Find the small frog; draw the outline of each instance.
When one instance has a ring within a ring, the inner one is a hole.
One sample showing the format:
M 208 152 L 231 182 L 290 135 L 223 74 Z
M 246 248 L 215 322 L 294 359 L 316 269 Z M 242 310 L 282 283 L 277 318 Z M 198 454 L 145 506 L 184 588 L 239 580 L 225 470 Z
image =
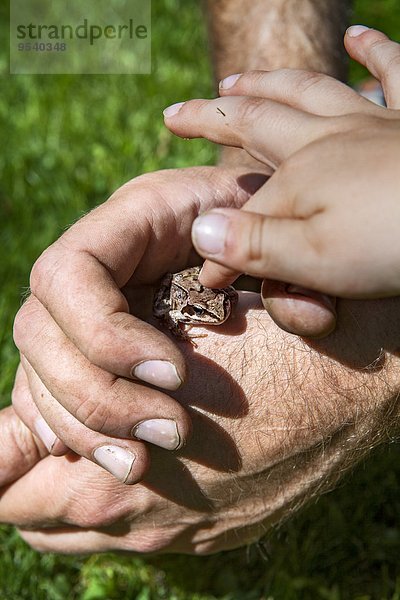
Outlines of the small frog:
M 174 274 L 168 274 L 163 278 L 160 288 L 154 297 L 153 313 L 156 318 L 161 319 L 174 335 L 189 341 L 196 347 L 192 337 L 204 337 L 206 335 L 190 336 L 185 329 L 186 325 L 192 326 L 197 325 L 219 325 L 225 322 L 231 314 L 233 305 L 237 302 L 238 295 L 235 289 L 230 286 L 226 288 L 216 289 L 204 287 L 198 280 L 201 267 L 193 267 Z

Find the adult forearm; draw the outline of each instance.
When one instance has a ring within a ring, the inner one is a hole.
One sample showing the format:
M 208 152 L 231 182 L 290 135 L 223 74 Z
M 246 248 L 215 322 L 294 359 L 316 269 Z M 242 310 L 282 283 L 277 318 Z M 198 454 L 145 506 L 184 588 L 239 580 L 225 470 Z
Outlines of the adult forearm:
M 194 437 L 184 454 L 183 460 L 211 504 L 215 519 L 194 533 L 191 540 L 198 553 L 236 546 L 258 539 L 272 524 L 277 523 L 314 497 L 333 487 L 346 470 L 355 465 L 374 446 L 396 434 L 398 429 L 398 392 L 400 388 L 399 359 L 391 353 L 395 346 L 396 310 L 399 300 L 395 299 L 381 302 L 343 302 L 339 307 L 342 326 L 333 334 L 313 348 L 307 343 L 276 328 L 265 313 L 253 310 L 248 313 L 246 333 L 229 339 L 229 343 L 218 345 L 218 336 L 202 341 L 200 349 L 204 358 L 213 361 L 215 377 L 212 394 L 206 394 L 212 378 L 206 384 L 198 377 L 202 369 L 196 371 L 196 356 L 191 370 L 194 374 L 182 399 L 196 397 L 202 407 L 221 429 L 216 430 L 202 414 L 194 418 Z M 235 374 L 239 385 L 235 385 L 227 373 Z M 210 456 L 219 456 L 219 461 L 210 464 Z
M 348 20 L 348 14 L 351 0 L 253 0 L 207 0 L 210 34 L 217 81 L 230 74 L 252 69 L 303 68 L 324 72 L 339 78 L 346 78 L 346 63 L 342 39 Z
M 347 61 L 342 41 L 348 20 L 348 13 L 352 0 L 207 0 L 209 33 L 216 84 L 223 78 L 231 74 L 252 70 L 270 70 L 282 68 L 298 68 L 323 72 L 342 79 L 346 79 Z M 244 151 L 231 148 L 224 148 L 220 158 L 223 164 L 248 166 L 252 168 L 257 166 L 260 171 L 271 172 L 249 156 Z
M 346 302 L 338 307 L 343 326 L 314 348 L 277 328 L 262 309 L 257 295 L 243 294 L 234 317 L 219 328 L 210 328 L 207 337 L 199 338 L 196 352 L 189 344 L 182 344 L 190 371 L 190 378 L 177 395 L 192 413 L 194 427 L 192 440 L 177 454 L 153 447 L 151 468 L 142 485 L 126 486 L 88 460 L 71 461 L 68 457 L 47 457 L 3 492 L 0 510 L 0 520 L 32 529 L 23 533 L 25 539 L 38 549 L 67 552 L 90 552 L 120 549 L 139 552 L 172 552 L 207 553 L 243 545 L 258 538 L 271 526 L 332 485 L 348 467 L 355 464 L 370 448 L 398 430 L 399 359 L 397 355 L 398 299 L 379 302 Z M 13 439 L 0 440 L 0 473 L 20 463 L 19 443 L 12 454 Z M 32 435 L 22 443 L 25 456 L 32 447 Z M 3 426 L 10 418 L 3 412 L 0 417 Z

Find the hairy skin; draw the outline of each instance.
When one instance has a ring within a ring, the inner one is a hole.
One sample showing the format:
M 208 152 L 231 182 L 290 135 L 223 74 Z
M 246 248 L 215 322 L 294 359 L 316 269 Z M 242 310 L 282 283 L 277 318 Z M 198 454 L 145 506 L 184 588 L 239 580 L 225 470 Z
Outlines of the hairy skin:
M 355 465 L 372 447 L 398 433 L 398 393 L 400 386 L 398 347 L 398 300 L 384 300 L 376 319 L 376 302 L 344 302 L 338 307 L 341 323 L 336 332 L 314 347 L 279 329 L 262 308 L 258 295 L 242 293 L 234 318 L 218 328 L 209 328 L 207 337 L 198 339 L 199 348 L 195 350 L 188 344 L 181 344 L 191 373 L 187 383 L 175 396 L 191 412 L 195 433 L 187 446 L 176 454 L 152 447 L 152 465 L 143 482 L 134 486 L 125 486 L 88 460 L 71 456 L 49 456 L 38 462 L 34 439 L 28 430 L 16 432 L 15 419 L 7 410 L 0 413 L 1 430 L 11 432 L 0 439 L 0 472 L 2 482 L 10 481 L 16 465 L 21 464 L 21 450 L 32 468 L 28 473 L 3 491 L 0 506 L 0 520 L 20 525 L 24 539 L 40 551 L 83 552 L 118 550 L 141 552 L 177 552 L 205 554 L 236 547 L 255 541 L 274 524 L 288 516 L 310 499 L 331 487 L 349 467 Z
M 198 352 L 187 345 L 182 346 L 190 373 L 188 382 L 175 397 L 190 410 L 194 427 L 193 439 L 177 455 L 152 447 L 152 465 L 143 482 L 128 488 L 86 458 L 45 456 L 44 446 L 18 420 L 10 408 L 0 413 L 0 473 L 2 488 L 0 519 L 23 527 L 22 536 L 36 549 L 75 553 L 117 550 L 144 552 L 183 552 L 203 554 L 243 545 L 260 537 L 268 528 L 335 483 L 342 473 L 375 445 L 398 433 L 398 395 L 400 384 L 398 351 L 399 299 L 376 302 L 343 302 L 338 304 L 339 326 L 326 340 L 307 343 L 278 329 L 254 297 L 244 295 L 235 319 L 199 340 Z M 321 55 L 321 48 L 311 44 L 306 34 L 315 28 L 322 48 L 331 48 L 332 39 L 317 29 L 323 24 L 314 17 L 323 14 L 323 8 L 337 10 L 338 2 L 306 4 L 312 24 L 306 22 L 289 43 L 274 29 L 283 47 L 272 54 L 266 41 L 232 42 L 227 25 L 236 9 L 238 22 L 257 31 L 262 15 L 276 17 L 278 9 L 298 22 L 297 3 L 268 2 L 268 8 L 274 7 L 275 13 L 265 11 L 266 2 L 222 1 L 209 2 L 214 30 L 228 55 L 237 56 L 251 46 L 243 62 L 225 63 L 224 69 L 216 47 L 217 78 L 248 68 L 268 68 L 267 60 L 281 58 L 282 62 L 269 67 L 286 65 L 317 68 L 320 60 L 312 57 L 312 51 Z M 323 71 L 336 67 L 341 74 L 339 55 L 322 65 Z M 27 393 L 26 380 L 19 381 L 14 392 L 22 397 Z M 266 48 L 262 64 L 248 61 L 259 55 L 261 45 Z M 333 18 L 323 18 L 324 31 Z M 297 57 L 316 62 L 298 64 Z M 264 21 L 265 36 L 269 24 Z
M 340 79 L 345 79 L 347 72 L 347 62 L 345 54 L 339 42 L 342 38 L 348 22 L 350 0 L 304 0 L 300 3 L 295 0 L 266 0 L 262 1 L 246 0 L 207 0 L 207 7 L 215 71 L 217 81 L 233 73 L 259 69 L 300 68 L 326 73 Z
M 216 83 L 228 75 L 251 70 L 272 70 L 282 68 L 300 68 L 325 73 L 343 80 L 347 78 L 347 58 L 341 41 L 348 22 L 351 0 L 275 0 L 207 0 L 207 16 L 209 24 L 210 39 Z M 240 149 L 224 148 L 221 157 L 222 164 L 232 166 L 236 165 L 257 166 L 262 172 L 271 173 Z

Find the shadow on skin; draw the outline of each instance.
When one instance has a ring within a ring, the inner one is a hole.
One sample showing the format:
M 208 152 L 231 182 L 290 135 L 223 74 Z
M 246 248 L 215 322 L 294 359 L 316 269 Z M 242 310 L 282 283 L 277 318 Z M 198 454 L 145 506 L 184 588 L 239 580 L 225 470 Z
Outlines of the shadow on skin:
M 192 409 L 191 413 L 193 424 L 193 435 L 186 446 L 176 454 L 171 454 L 166 451 L 155 447 L 151 447 L 151 466 L 142 483 L 146 487 L 161 496 L 180 505 L 196 511 L 210 511 L 213 507 L 213 502 L 203 492 L 196 480 L 186 466 L 179 460 L 179 456 L 183 457 L 217 471 L 226 472 L 239 471 L 242 465 L 242 460 L 236 445 L 232 438 L 225 429 L 203 414 Z
M 249 407 L 247 399 L 241 387 L 225 369 L 210 359 L 200 354 L 195 354 L 192 358 L 196 365 L 196 372 L 193 374 L 193 369 L 189 370 L 189 376 L 185 384 L 182 389 L 172 394 L 175 399 L 183 405 L 189 407 L 196 407 L 206 411 L 208 413 L 233 419 L 238 419 L 243 417 L 248 414 Z M 221 352 L 223 352 L 223 343 L 221 346 Z M 188 389 L 192 392 L 190 395 Z
M 190 411 L 193 423 L 193 432 L 192 436 L 186 445 L 179 454 L 193 461 L 218 471 L 223 472 L 236 472 L 240 470 L 242 466 L 241 456 L 234 441 L 224 428 L 205 415 L 193 409 Z
M 399 297 L 380 300 L 362 301 L 339 300 L 337 306 L 337 329 L 327 337 L 319 340 L 304 339 L 305 343 L 318 352 L 329 357 L 350 368 L 360 370 L 379 371 L 385 366 L 385 351 L 392 354 L 399 355 Z
M 201 353 L 201 341 L 198 352 L 189 342 L 174 338 L 186 356 L 189 368 L 188 378 L 181 390 L 170 394 L 184 406 L 200 408 L 208 413 L 234 419 L 241 419 L 249 413 L 248 401 L 241 387 L 232 375 L 219 364 Z M 193 332 L 206 333 L 207 343 L 211 341 L 214 347 L 213 355 L 217 356 L 226 352 L 226 337 L 241 336 L 247 329 L 247 311 L 264 311 L 258 294 L 250 292 L 240 292 L 239 301 L 234 314 L 227 322 L 217 327 L 193 327 Z
M 160 496 L 181 506 L 200 512 L 208 512 L 213 508 L 213 504 L 210 498 L 206 496 L 186 466 L 178 459 L 176 455 L 169 454 L 155 447 L 151 449 L 151 467 L 141 484 Z
M 248 193 L 252 195 L 257 191 L 267 182 L 270 177 L 271 176 L 264 173 L 250 172 L 240 176 L 236 179 L 238 186 Z

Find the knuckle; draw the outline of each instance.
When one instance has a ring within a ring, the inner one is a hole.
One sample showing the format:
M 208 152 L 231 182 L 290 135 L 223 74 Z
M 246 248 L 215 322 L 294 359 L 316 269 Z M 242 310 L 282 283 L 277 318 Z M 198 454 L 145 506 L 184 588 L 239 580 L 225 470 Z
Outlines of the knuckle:
M 32 296 L 26 300 L 17 313 L 14 320 L 13 329 L 13 337 L 17 348 L 21 350 L 25 342 L 27 336 L 27 332 L 32 329 L 32 324 L 36 317 L 37 311 L 37 305 Z
M 106 335 L 105 329 L 104 325 L 103 327 L 92 324 L 89 332 L 81 342 L 81 350 L 88 360 L 93 365 L 99 365 L 105 347 L 110 346 L 110 337 Z
M 16 413 L 18 414 L 19 407 L 24 404 L 23 403 L 23 393 L 21 387 L 21 385 L 16 381 L 15 380 L 11 393 L 11 403 Z
M 400 78 L 399 72 L 400 68 L 400 53 L 394 55 L 390 58 L 386 64 L 385 69 L 381 76 L 381 82 L 384 87 L 389 87 L 391 83 L 393 84 L 394 77 L 397 85 Z
M 113 429 L 110 422 L 112 415 L 110 415 L 106 405 L 102 402 L 90 395 L 90 397 L 84 398 L 80 401 L 76 411 L 76 418 L 86 427 L 91 430 L 101 433 L 112 433 Z M 112 410 L 113 412 L 115 409 L 115 404 L 111 402 Z
M 52 245 L 43 252 L 33 265 L 30 275 L 30 288 L 35 296 L 40 297 L 43 295 L 45 290 L 52 286 L 54 281 L 64 264 L 69 264 L 65 257 L 65 252 L 57 252 L 56 249 L 60 243 L 60 240 Z
M 207 118 L 210 105 L 210 100 L 196 99 L 186 101 L 180 110 L 176 118 L 177 121 L 193 126 L 192 118 L 196 114 L 196 118 Z
M 32 433 L 20 419 L 16 419 L 12 421 L 12 431 L 10 431 L 10 437 L 13 441 L 14 447 L 20 458 L 18 464 L 23 465 L 21 464 L 31 465 L 35 464 L 40 458 L 40 453 L 35 438 Z
M 103 364 L 104 360 L 114 345 L 118 347 L 121 341 L 118 337 L 117 330 L 110 321 L 102 320 L 100 321 L 92 322 L 86 331 L 84 339 L 81 340 L 82 347 L 82 351 L 91 364 L 100 366 Z
M 263 273 L 267 273 L 270 267 L 270 252 L 266 252 L 265 243 L 268 238 L 267 226 L 268 222 L 266 218 L 260 214 L 251 219 L 249 237 L 248 257 L 249 261 L 257 270 L 260 269 Z
M 314 90 L 314 88 L 319 86 L 326 80 L 326 76 L 316 72 L 299 71 L 297 77 L 297 93 L 302 95 Z
M 32 290 L 35 294 L 41 288 L 43 280 L 46 280 L 51 267 L 52 262 L 51 247 L 44 251 L 36 261 L 33 266 L 31 270 L 30 279 L 30 286 Z
M 381 65 L 386 71 L 390 71 L 394 68 L 398 68 L 400 59 L 400 51 L 392 41 L 387 39 L 378 39 L 371 43 L 367 50 L 367 58 L 366 65 L 368 69 L 374 65 Z M 385 55 L 388 58 L 385 60 Z
M 254 118 L 259 118 L 266 104 L 263 98 L 250 97 L 245 99 L 239 104 L 238 108 L 237 117 L 237 121 L 239 128 L 241 124 L 244 129 L 248 129 L 248 124 L 254 122 Z
M 298 100 L 305 96 L 309 96 L 310 92 L 314 93 L 315 89 L 319 87 L 326 82 L 326 76 L 320 73 L 309 71 L 285 69 L 282 68 L 281 75 L 286 84 L 288 99 Z
M 15 344 L 19 350 L 22 350 L 26 333 L 26 329 L 28 324 L 29 324 L 29 320 L 26 311 L 21 308 L 18 312 L 14 320 L 13 331 L 13 337 Z
M 238 83 L 240 84 L 243 81 L 246 85 L 251 86 L 258 86 L 258 84 L 262 84 L 265 78 L 268 74 L 268 72 L 261 70 L 250 70 L 245 73 L 240 79 Z
M 118 515 L 107 506 L 101 503 L 90 504 L 83 502 L 77 507 L 72 519 L 75 526 L 86 529 L 94 529 L 113 525 L 118 519 Z
M 111 362 L 114 366 L 114 348 L 120 348 L 121 344 L 129 340 L 130 355 L 134 358 L 142 355 L 142 349 L 136 339 L 134 323 L 132 317 L 129 313 L 129 307 L 125 305 L 125 300 L 121 299 L 119 306 L 114 306 L 115 312 L 101 319 L 91 321 L 85 329 L 85 333 L 80 342 L 82 351 L 86 357 L 92 364 L 103 367 L 106 362 L 109 367 Z
M 75 481 L 73 489 L 69 489 L 69 496 L 62 511 L 64 519 L 74 525 L 84 528 L 98 528 L 110 526 L 118 522 L 122 522 L 129 517 L 131 518 L 132 508 L 130 504 L 125 501 L 123 497 L 115 493 L 115 483 L 109 484 L 109 478 L 102 480 L 92 480 L 92 484 L 90 488 L 78 488 Z
M 14 440 L 19 450 L 21 457 L 26 463 L 30 465 L 35 463 L 39 459 L 40 455 L 34 436 L 22 422 L 18 420 L 17 424 L 14 429 Z
M 379 131 L 380 127 L 382 127 L 382 119 L 378 116 L 372 114 L 354 113 L 352 114 L 342 115 L 329 118 L 326 129 L 326 137 L 338 134 L 349 134 L 356 137 L 357 140 L 362 140 L 365 135 L 371 136 L 371 132 L 375 130 Z
M 339 134 L 354 134 L 358 136 L 362 133 L 361 132 L 371 126 L 371 120 L 373 117 L 359 113 L 348 114 L 328 117 L 324 120 L 325 128 L 324 140 L 329 140 L 330 138 Z

